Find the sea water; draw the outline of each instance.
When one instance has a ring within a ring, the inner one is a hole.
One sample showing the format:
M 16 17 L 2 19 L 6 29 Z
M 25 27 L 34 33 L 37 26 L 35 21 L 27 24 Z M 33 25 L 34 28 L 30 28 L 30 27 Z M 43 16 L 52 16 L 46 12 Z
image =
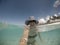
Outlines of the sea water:
M 19 45 L 20 41 L 21 38 L 23 33 L 24 27 L 25 26 L 19 26 L 21 27 L 14 25 L 10 25 L 8 26 L 4 28 L 5 27 L 1 28 L 0 29 L 0 45 Z M 40 39 L 37 35 L 36 40 L 36 44 L 39 45 L 60 45 L 60 28 L 57 29 L 49 31 L 41 32 L 40 33 Z

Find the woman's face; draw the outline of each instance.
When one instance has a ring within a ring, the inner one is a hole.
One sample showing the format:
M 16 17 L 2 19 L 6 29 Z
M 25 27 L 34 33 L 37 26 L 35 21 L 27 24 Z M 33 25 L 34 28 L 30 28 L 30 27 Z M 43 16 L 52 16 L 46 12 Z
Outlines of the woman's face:
M 30 25 L 30 26 L 34 26 L 35 24 L 35 22 L 31 22 Z

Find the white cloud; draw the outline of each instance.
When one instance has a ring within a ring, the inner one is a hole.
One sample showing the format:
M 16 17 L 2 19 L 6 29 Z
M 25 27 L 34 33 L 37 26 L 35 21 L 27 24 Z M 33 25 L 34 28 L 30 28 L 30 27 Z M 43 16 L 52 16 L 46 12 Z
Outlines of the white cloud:
M 53 6 L 54 7 L 58 7 L 60 4 L 60 0 L 56 0 Z
M 44 18 L 42 18 L 38 20 L 39 22 L 39 24 L 43 24 L 47 22 L 46 21 Z

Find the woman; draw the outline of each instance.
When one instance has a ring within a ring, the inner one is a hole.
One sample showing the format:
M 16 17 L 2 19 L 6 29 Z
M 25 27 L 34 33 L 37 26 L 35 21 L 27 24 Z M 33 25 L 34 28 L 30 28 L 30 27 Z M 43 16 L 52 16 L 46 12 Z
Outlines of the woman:
M 24 23 L 28 26 L 29 24 L 29 29 L 28 38 L 27 45 L 35 45 L 36 40 L 35 39 L 37 35 L 37 30 L 36 26 L 38 25 L 38 21 L 34 19 L 34 16 L 30 16 L 29 19 L 30 20 L 28 20 Z

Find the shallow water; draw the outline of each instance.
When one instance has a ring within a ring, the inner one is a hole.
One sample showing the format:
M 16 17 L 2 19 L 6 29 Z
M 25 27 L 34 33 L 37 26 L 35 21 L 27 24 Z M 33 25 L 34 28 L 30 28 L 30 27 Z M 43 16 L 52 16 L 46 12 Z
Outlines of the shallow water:
M 19 45 L 19 42 L 21 37 L 23 33 L 23 26 L 20 27 L 11 25 L 5 28 L 3 28 L 1 29 L 0 27 L 0 45 Z M 45 32 L 40 32 L 41 38 L 41 39 L 40 41 L 38 36 L 37 35 L 36 42 L 37 40 L 37 45 L 60 45 L 60 28 L 58 29 L 57 29 Z M 42 40 L 42 41 L 41 42 L 41 40 Z

